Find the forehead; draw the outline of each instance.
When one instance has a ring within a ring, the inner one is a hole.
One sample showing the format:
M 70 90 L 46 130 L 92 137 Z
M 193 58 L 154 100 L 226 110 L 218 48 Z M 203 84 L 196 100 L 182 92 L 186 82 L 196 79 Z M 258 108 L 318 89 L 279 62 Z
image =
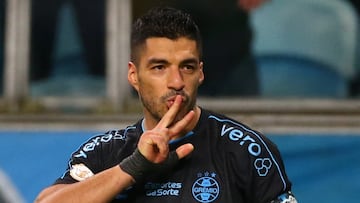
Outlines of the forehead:
M 196 41 L 183 37 L 175 39 L 171 39 L 162 37 L 151 37 L 153 38 L 148 38 L 145 42 L 143 51 L 142 52 L 142 58 L 155 57 L 172 57 L 176 56 L 181 57 L 192 57 L 199 58 L 199 50 L 198 50 Z

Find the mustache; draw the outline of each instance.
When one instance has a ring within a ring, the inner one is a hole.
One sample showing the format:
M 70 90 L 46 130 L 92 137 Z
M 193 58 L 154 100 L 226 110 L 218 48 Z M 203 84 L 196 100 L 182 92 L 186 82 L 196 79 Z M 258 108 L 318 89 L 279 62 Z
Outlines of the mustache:
M 172 90 L 174 91 L 171 91 L 162 96 L 161 99 L 162 101 L 166 101 L 170 98 L 175 96 L 178 95 L 182 96 L 184 99 L 183 103 L 184 102 L 187 102 L 189 99 L 188 95 L 182 90 L 178 91 Z

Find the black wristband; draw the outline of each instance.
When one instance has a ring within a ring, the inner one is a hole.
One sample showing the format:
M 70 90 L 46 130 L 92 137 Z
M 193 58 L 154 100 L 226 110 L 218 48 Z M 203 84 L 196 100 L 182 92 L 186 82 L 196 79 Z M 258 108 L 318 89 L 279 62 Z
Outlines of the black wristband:
M 123 160 L 119 165 L 121 169 L 133 177 L 136 182 L 140 181 L 140 180 L 148 174 L 156 172 L 157 173 L 165 171 L 170 169 L 175 166 L 179 159 L 175 151 L 170 152 L 167 158 L 164 162 L 160 163 L 154 163 L 148 160 L 142 155 L 138 149 L 136 149 L 133 154 Z

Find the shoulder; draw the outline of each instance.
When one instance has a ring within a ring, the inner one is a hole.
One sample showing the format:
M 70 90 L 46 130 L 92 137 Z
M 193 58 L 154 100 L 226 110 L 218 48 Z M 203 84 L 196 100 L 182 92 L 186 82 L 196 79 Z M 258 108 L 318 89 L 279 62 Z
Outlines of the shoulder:
M 271 140 L 261 133 L 242 123 L 226 116 L 219 114 L 208 112 L 207 118 L 210 125 L 215 125 L 218 130 L 217 135 L 225 146 L 222 147 L 231 160 L 231 164 L 236 170 L 234 171 L 247 171 L 251 177 L 255 177 L 256 183 L 260 185 L 264 182 L 271 183 L 277 187 L 278 191 L 285 191 L 291 188 L 291 184 L 287 178 L 282 157 L 276 145 Z
M 249 139 L 251 138 L 251 140 L 256 139 L 256 140 L 261 139 L 266 139 L 263 134 L 256 130 L 243 123 L 225 115 L 213 112 L 207 110 L 203 110 L 204 114 L 204 121 L 206 118 L 207 125 L 218 130 L 218 136 L 222 137 L 231 141 L 238 141 L 242 142 L 238 144 L 242 145 L 244 144 L 245 143 L 240 141 L 250 141 Z
M 216 133 L 220 140 L 221 140 L 227 145 L 226 149 L 233 151 L 245 151 L 248 157 L 252 159 L 256 159 L 260 157 L 272 157 L 275 153 L 277 157 L 279 153 L 276 146 L 273 142 L 264 135 L 258 131 L 234 119 L 224 115 L 205 110 L 204 109 L 204 114 L 207 120 L 209 128 L 212 128 L 212 131 Z
M 137 142 L 142 131 L 141 122 L 136 123 L 123 129 L 115 130 L 110 130 L 104 133 L 101 133 L 93 136 L 82 144 L 71 156 L 68 163 L 68 167 L 64 174 L 56 181 L 56 184 L 65 183 L 72 183 L 83 180 L 88 177 L 100 172 L 117 164 L 123 159 L 135 150 Z
M 138 122 L 136 124 L 128 126 L 124 129 L 110 130 L 104 133 L 100 133 L 93 136 L 82 144 L 78 150 L 73 153 L 73 157 L 78 158 L 86 158 L 93 154 L 100 154 L 98 153 L 104 154 L 108 153 L 114 150 L 122 148 L 125 145 L 132 143 L 137 143 L 139 137 L 141 133 L 141 126 Z

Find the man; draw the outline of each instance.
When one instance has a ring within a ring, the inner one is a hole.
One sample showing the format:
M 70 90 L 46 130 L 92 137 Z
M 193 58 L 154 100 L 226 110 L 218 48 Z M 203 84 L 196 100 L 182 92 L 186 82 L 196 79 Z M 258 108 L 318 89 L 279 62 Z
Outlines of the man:
M 128 80 L 138 93 L 143 105 L 144 118 L 133 125 L 121 130 L 108 132 L 103 135 L 95 136 L 77 150 L 71 157 L 68 170 L 54 184 L 40 193 L 36 201 L 41 202 L 180 202 L 224 202 L 228 203 L 263 202 L 297 202 L 291 193 L 291 184 L 286 176 L 280 155 L 274 144 L 261 134 L 236 121 L 221 115 L 210 112 L 196 105 L 197 90 L 204 79 L 200 33 L 197 27 L 188 14 L 172 8 L 155 8 L 137 20 L 133 25 L 131 44 L 131 61 L 128 65 Z

